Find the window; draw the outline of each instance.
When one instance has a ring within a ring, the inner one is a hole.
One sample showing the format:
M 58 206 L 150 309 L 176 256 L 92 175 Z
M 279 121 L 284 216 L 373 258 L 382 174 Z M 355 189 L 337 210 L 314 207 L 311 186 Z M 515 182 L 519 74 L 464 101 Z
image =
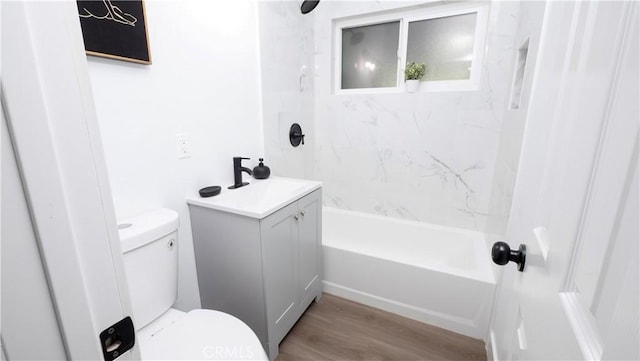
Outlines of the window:
M 396 86 L 398 68 L 397 55 L 399 41 L 400 21 L 342 29 L 342 89 L 390 87 Z
M 334 83 L 336 93 L 391 92 L 404 92 L 404 67 L 407 62 L 425 63 L 427 67 L 427 72 L 423 79 L 422 90 L 474 90 L 478 88 L 485 39 L 487 18 L 487 6 L 474 3 L 460 3 L 452 5 L 444 5 L 407 9 L 379 15 L 370 15 L 334 21 L 334 47 L 336 54 L 334 69 L 335 74 Z
M 411 61 L 428 64 L 430 70 L 423 79 L 427 81 L 456 80 L 470 79 L 471 67 L 473 55 L 473 42 L 477 13 L 472 13 L 410 22 L 408 28 L 407 55 L 407 62 Z

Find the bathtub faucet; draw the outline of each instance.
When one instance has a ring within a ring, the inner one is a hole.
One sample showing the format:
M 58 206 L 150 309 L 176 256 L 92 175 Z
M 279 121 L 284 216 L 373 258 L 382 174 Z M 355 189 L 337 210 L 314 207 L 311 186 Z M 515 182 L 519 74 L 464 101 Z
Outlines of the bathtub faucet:
M 242 182 L 242 172 L 246 172 L 247 174 L 252 175 L 252 171 L 248 168 L 242 167 L 241 160 L 247 160 L 251 158 L 238 157 L 234 157 L 233 160 L 234 184 L 234 185 L 228 187 L 228 189 L 234 189 L 242 187 L 249 184 L 248 182 Z

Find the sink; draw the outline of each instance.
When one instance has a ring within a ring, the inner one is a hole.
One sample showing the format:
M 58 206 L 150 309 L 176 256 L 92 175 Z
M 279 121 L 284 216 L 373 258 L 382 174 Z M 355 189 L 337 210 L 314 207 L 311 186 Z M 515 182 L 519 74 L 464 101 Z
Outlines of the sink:
M 231 190 L 223 188 L 221 193 L 215 197 L 202 198 L 196 193 L 188 196 L 186 200 L 188 204 L 230 212 L 254 218 L 262 219 L 275 211 L 307 194 L 321 187 L 321 182 L 289 178 L 277 177 L 273 177 L 263 180 L 252 180 L 249 185 L 236 189 Z

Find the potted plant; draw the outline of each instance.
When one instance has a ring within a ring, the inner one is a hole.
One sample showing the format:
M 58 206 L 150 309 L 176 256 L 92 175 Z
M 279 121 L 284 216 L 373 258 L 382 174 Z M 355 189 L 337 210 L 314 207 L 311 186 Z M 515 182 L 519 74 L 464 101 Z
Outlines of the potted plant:
M 407 90 L 408 92 L 412 93 L 417 91 L 419 87 L 420 83 L 420 79 L 425 75 L 426 71 L 426 64 L 419 64 L 414 62 L 410 62 L 406 64 L 405 73 L 405 78 Z

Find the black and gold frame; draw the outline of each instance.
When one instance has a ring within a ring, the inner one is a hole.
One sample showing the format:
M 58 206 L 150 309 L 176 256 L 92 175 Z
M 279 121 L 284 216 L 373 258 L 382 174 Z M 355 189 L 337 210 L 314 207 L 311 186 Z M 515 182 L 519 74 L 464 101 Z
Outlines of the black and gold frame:
M 90 55 L 103 57 L 145 64 L 151 64 L 151 57 L 150 53 L 144 1 L 86 0 L 77 0 L 77 4 L 84 41 L 86 53 Z

